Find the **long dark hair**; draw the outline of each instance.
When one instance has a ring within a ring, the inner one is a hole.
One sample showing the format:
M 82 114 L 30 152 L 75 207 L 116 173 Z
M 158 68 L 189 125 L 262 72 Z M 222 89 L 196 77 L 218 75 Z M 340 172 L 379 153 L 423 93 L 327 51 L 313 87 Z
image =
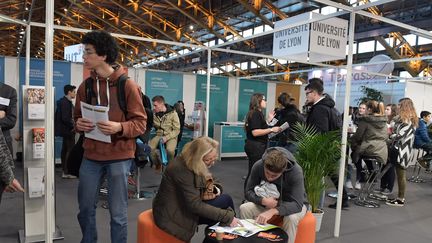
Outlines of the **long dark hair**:
M 245 125 L 245 129 L 248 125 L 248 121 L 252 116 L 252 115 L 255 111 L 259 111 L 262 115 L 262 111 L 261 104 L 262 100 L 265 99 L 264 94 L 260 93 L 254 93 L 251 97 L 249 105 L 249 110 L 246 116 Z
M 390 117 L 389 115 L 387 118 L 387 123 L 389 123 L 390 124 L 393 119 L 397 114 L 397 105 L 395 104 L 389 104 L 385 107 L 390 107 L 391 111 Z
M 286 92 L 282 92 L 278 97 L 278 103 L 284 107 L 285 107 L 291 103 L 291 96 L 287 93 Z

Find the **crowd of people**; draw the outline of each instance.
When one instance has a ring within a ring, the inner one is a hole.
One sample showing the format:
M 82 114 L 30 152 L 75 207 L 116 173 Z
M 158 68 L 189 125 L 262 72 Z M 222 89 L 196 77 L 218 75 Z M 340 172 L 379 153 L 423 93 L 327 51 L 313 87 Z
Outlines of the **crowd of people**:
M 87 138 L 83 140 L 83 158 L 79 173 L 78 198 L 79 208 L 78 219 L 82 233 L 82 243 L 97 241 L 96 222 L 96 205 L 100 183 L 103 177 L 108 181 L 108 204 L 111 217 L 111 240 L 118 243 L 127 242 L 127 220 L 128 179 L 136 154 L 136 139 L 140 138 L 150 148 L 149 157 L 155 169 L 163 173 L 158 192 L 153 201 L 153 214 L 156 225 L 163 230 L 181 240 L 190 242 L 198 224 L 212 225 L 218 222 L 223 225 L 238 226 L 241 218 L 251 218 L 262 225 L 275 217 L 282 217 L 282 227 L 288 234 L 290 243 L 294 243 L 298 223 L 305 215 L 308 205 L 304 182 L 303 170 L 294 157 L 297 150 L 292 128 L 294 124 L 303 123 L 313 127 L 319 134 L 341 129 L 334 100 L 324 92 L 323 79 L 311 78 L 305 88 L 307 114 L 302 114 L 289 93 L 281 93 L 278 97 L 279 106 L 267 116 L 263 113 L 267 103 L 265 94 L 257 93 L 252 95 L 245 121 L 246 139 L 244 149 L 248 159 L 248 169 L 244 184 L 244 200 L 236 212 L 231 196 L 223 192 L 223 183 L 217 181 L 209 170 L 219 158 L 218 142 L 208 137 L 199 137 L 186 144 L 181 151 L 175 151 L 182 138 L 183 128 L 188 126 L 185 122 L 184 102 L 179 101 L 173 106 L 167 104 L 163 96 L 156 96 L 151 99 L 143 94 L 138 84 L 130 79 L 126 80 L 123 88 L 126 107 L 122 110 L 118 83 L 125 71 L 116 61 L 118 54 L 118 47 L 113 37 L 105 31 L 91 31 L 84 35 L 82 41 L 85 47 L 83 58 L 85 67 L 91 70 L 92 88 L 97 92 L 88 92 L 87 82 L 83 81 L 78 88 L 67 84 L 64 88 L 64 97 L 57 102 L 56 123 L 56 135 L 63 137 L 62 156 L 63 178 L 77 178 L 68 172 L 67 158 L 74 144 L 75 133 L 86 133 L 96 129 L 112 138 L 110 143 Z M 429 161 L 432 153 L 432 143 L 426 129 L 431 120 L 431 112 L 421 111 L 419 120 L 411 98 L 402 98 L 397 105 L 391 104 L 385 105 L 376 99 L 360 104 L 358 110 L 351 113 L 352 125 L 357 128 L 350 131 L 351 158 L 357 169 L 355 189 L 361 188 L 363 163 L 370 168 L 367 158 L 373 158 L 382 164 L 390 164 L 390 168 L 381 179 L 379 193 L 388 198 L 387 204 L 393 206 L 405 205 L 406 169 L 414 148 L 420 148 L 428 153 L 422 159 Z M 11 151 L 4 135 L 0 132 L 1 168 L 0 198 L 4 188 L 8 191 L 24 191 L 13 175 Z M 109 121 L 94 122 L 82 116 L 81 102 L 108 107 Z M 349 207 L 347 186 L 343 188 L 342 208 Z M 389 196 L 393 191 L 395 177 L 398 184 L 398 194 L 393 198 Z M 336 172 L 329 175 L 337 188 L 339 179 Z M 150 139 L 149 132 L 153 127 L 156 135 Z M 0 122 L 4 119 L 4 112 L 0 109 Z M 161 154 L 162 145 L 166 151 L 166 158 Z M 283 129 L 285 122 L 290 125 L 287 129 Z M 161 170 L 162 165 L 167 165 L 166 170 Z M 336 202 L 328 207 L 336 208 Z M 75 107 L 71 102 L 76 98 Z

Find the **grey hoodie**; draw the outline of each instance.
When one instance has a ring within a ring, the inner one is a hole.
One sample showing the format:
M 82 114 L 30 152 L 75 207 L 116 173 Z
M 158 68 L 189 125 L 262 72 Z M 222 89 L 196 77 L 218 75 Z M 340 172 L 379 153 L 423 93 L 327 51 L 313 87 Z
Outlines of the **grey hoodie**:
M 253 165 L 246 187 L 245 198 L 249 201 L 262 206 L 261 202 L 263 198 L 256 195 L 254 190 L 255 186 L 259 185 L 262 180 L 267 181 L 264 172 L 264 161 L 266 158 L 268 152 L 275 149 L 283 152 L 289 160 L 287 168 L 280 177 L 271 183 L 275 184 L 281 195 L 278 205 L 276 208 L 281 216 L 287 216 L 301 211 L 304 204 L 307 203 L 304 185 L 304 178 L 302 168 L 300 167 L 291 153 L 282 147 L 272 147 L 267 149 L 262 158 Z

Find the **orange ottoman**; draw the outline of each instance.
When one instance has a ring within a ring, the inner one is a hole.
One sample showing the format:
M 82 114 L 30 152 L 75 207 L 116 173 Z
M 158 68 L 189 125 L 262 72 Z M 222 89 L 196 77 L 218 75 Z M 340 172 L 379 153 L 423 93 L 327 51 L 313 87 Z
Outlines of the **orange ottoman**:
M 308 211 L 305 215 L 304 217 L 299 223 L 296 236 L 295 243 L 313 243 L 315 242 L 316 234 L 315 227 L 316 223 L 316 219 L 310 211 Z M 267 222 L 281 227 L 283 223 L 283 217 L 279 216 L 274 216 Z
M 167 233 L 156 226 L 153 218 L 152 209 L 150 209 L 143 212 L 138 216 L 137 243 L 184 243 L 184 242 Z

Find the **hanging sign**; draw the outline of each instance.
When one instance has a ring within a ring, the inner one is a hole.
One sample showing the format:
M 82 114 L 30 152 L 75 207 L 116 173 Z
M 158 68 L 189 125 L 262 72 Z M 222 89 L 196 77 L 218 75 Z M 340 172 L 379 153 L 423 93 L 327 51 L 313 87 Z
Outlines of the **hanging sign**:
M 348 29 L 348 21 L 340 18 L 331 18 L 326 20 L 317 21 L 307 24 L 299 25 L 291 28 L 283 29 L 274 33 L 273 44 L 273 56 L 278 57 L 289 58 L 295 60 L 303 61 L 320 62 L 333 60 L 344 59 L 346 55 L 346 49 Z M 313 12 L 309 12 L 276 22 L 275 23 L 275 28 L 282 28 L 284 26 L 318 17 L 323 15 Z

